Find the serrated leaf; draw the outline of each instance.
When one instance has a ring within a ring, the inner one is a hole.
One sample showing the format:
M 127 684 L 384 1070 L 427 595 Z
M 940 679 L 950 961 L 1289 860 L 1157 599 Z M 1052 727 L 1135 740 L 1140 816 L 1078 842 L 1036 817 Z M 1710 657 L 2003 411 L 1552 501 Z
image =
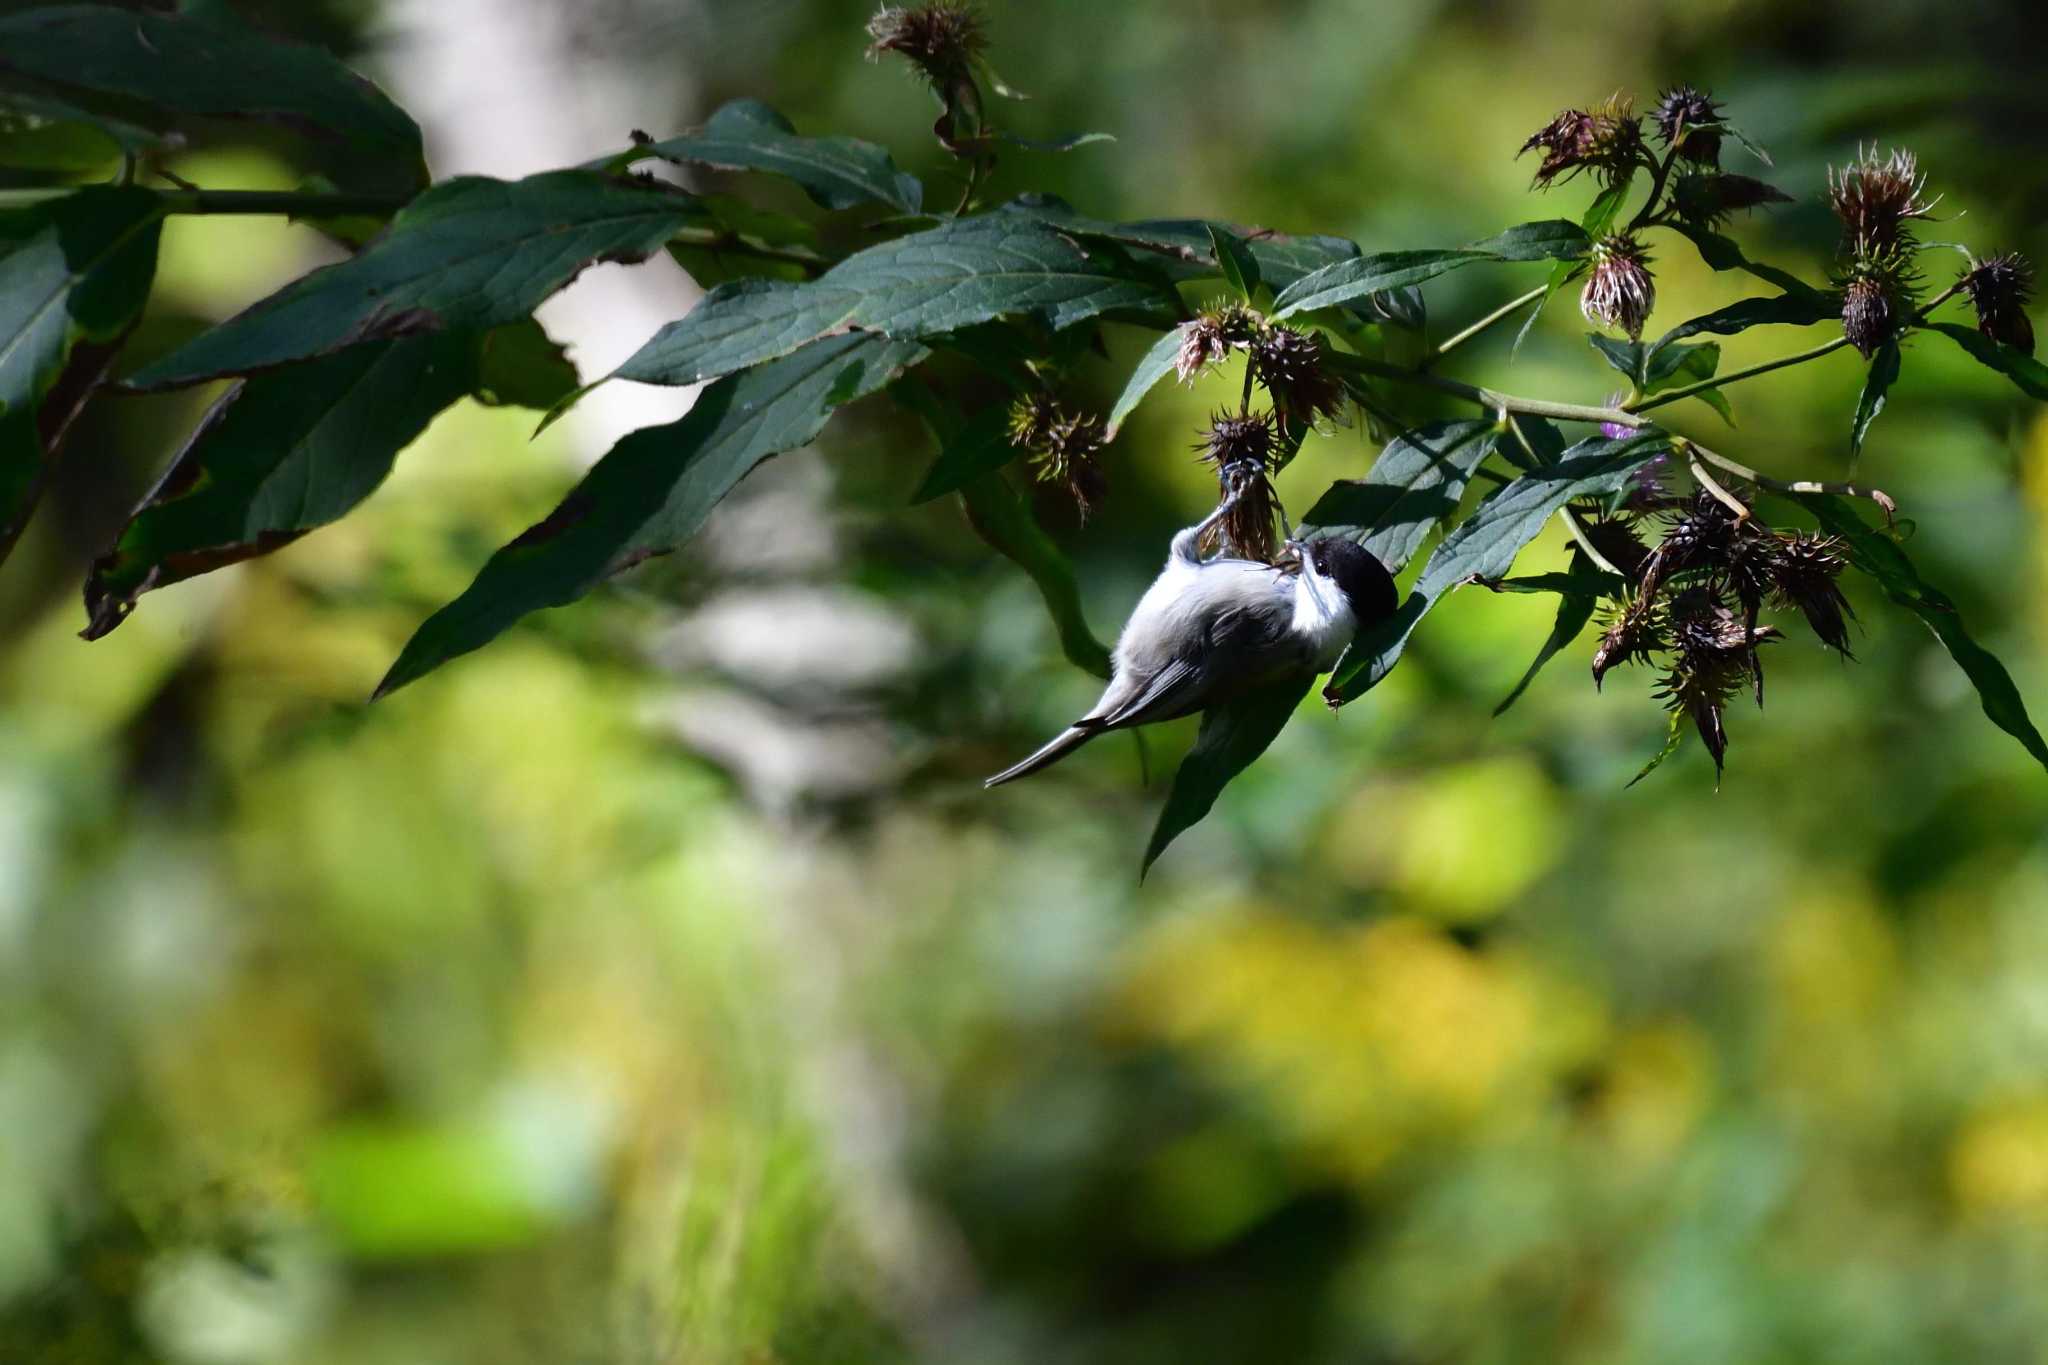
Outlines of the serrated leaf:
M 1274 303 L 1280 317 L 1347 303 L 1368 295 L 1415 285 L 1476 262 L 1518 262 L 1546 259 L 1577 260 L 1589 247 L 1583 229 L 1562 219 L 1520 225 L 1469 247 L 1376 253 L 1337 261 L 1286 286 Z
M 480 339 L 475 396 L 486 405 L 520 407 L 548 413 L 582 392 L 580 377 L 564 346 L 550 338 L 538 322 L 530 318 L 488 331 Z
M 911 499 L 914 506 L 955 491 L 1000 469 L 1018 456 L 1019 452 L 1010 439 L 1008 409 L 996 404 L 979 411 L 942 445 L 941 452 Z
M 360 188 L 412 192 L 428 183 L 419 126 L 374 85 L 315 47 L 273 40 L 241 25 L 104 6 L 78 5 L 31 10 L 0 19 L 0 67 L 52 84 L 122 97 L 185 114 L 273 120 L 319 132 L 350 147 L 355 154 L 341 178 Z
M 1578 638 L 1590 621 L 1601 593 L 1612 579 L 1582 553 L 1574 553 L 1566 574 L 1549 576 L 1564 580 L 1558 586 L 1561 595 L 1552 628 L 1531 664 L 1511 691 L 1493 710 L 1493 716 L 1499 717 L 1515 703 L 1549 661 Z M 1505 584 L 1492 586 L 1502 590 Z
M 63 426 L 111 361 L 114 349 L 141 314 L 153 281 L 162 216 L 159 198 L 140 188 L 90 187 L 30 208 L 0 213 L 0 558 L 5 558 L 32 513 Z
M 437 184 L 398 214 L 388 230 L 353 258 L 312 272 L 152 364 L 128 381 L 136 388 L 174 387 L 333 353 L 358 342 L 436 330 L 483 330 L 519 320 L 595 260 L 642 260 L 691 216 L 691 200 L 668 189 L 610 179 L 594 172 L 573 170 L 547 173 L 512 182 L 469 176 Z
M 1206 817 L 1223 788 L 1262 754 L 1277 737 L 1315 681 L 1311 674 L 1280 679 L 1205 711 L 1197 740 L 1178 770 L 1142 861 L 1141 878 L 1177 836 Z
M 781 356 L 812 340 L 856 328 L 909 340 L 947 333 L 1010 314 L 1037 314 L 1057 330 L 1115 309 L 1159 309 L 1177 304 L 1161 281 L 1102 251 L 1088 251 L 1048 222 L 1030 213 L 1006 210 L 952 222 L 863 250 L 811 282 L 739 281 L 716 288 L 686 317 L 663 328 L 616 372 L 618 377 L 659 384 L 693 384 Z
M 1206 227 L 1216 259 L 1226 282 L 1245 302 L 1252 303 L 1262 279 L 1258 264 L 1245 241 L 1227 228 L 1210 222 Z
M 714 507 L 749 470 L 773 455 L 810 443 L 824 426 L 836 403 L 877 390 L 926 354 L 922 346 L 859 334 L 820 339 L 784 358 L 710 385 L 677 423 L 634 431 L 617 444 L 547 518 L 495 553 L 471 586 L 419 628 L 377 690 L 382 697 L 449 660 L 481 647 L 531 611 L 572 602 L 612 573 L 681 547 L 695 534 Z
M 1853 420 L 1850 445 L 1850 457 L 1852 462 L 1858 458 L 1868 430 L 1885 405 L 1889 389 L 1899 376 L 1901 367 L 1901 351 L 1895 338 L 1882 343 L 1872 357 Z
M 131 516 L 114 547 L 95 561 L 85 589 L 89 639 L 100 638 L 122 623 L 141 594 L 278 549 L 351 511 L 383 481 L 400 453 L 434 417 L 477 384 L 480 339 L 471 333 L 444 333 L 357 346 L 337 354 L 240 382 L 214 405 L 156 486 Z
M 1155 385 L 1173 371 L 1186 329 L 1186 323 L 1166 333 L 1150 347 L 1131 374 L 1117 400 L 1108 419 L 1107 437 L 1113 440 L 1123 423 Z
M 1970 637 L 1952 600 L 1924 580 L 1897 543 L 1868 525 L 1844 499 L 1829 494 L 1795 494 L 1796 500 L 1812 511 L 1824 530 L 1842 539 L 1853 566 L 1878 581 L 1892 601 L 1917 615 L 1941 642 L 1976 689 L 1984 714 L 1998 727 L 2018 740 L 2031 756 L 2048 769 L 2048 745 L 2030 717 L 2023 698 L 2004 664 Z
M 2048 368 L 2029 354 L 1984 336 L 1976 330 L 1955 323 L 1927 323 L 1926 327 L 1948 337 L 1982 364 L 2006 376 L 2023 392 L 2038 400 L 2048 401 Z
M 1339 534 L 1360 542 L 1390 570 L 1398 573 L 1440 521 L 1456 509 L 1473 472 L 1494 448 L 1500 433 L 1491 421 L 1446 419 L 1405 433 L 1388 443 L 1364 480 L 1335 482 L 1306 514 L 1302 533 Z
M 1383 679 L 1396 663 L 1416 625 L 1444 593 L 1471 579 L 1490 580 L 1505 577 L 1519 551 L 1540 532 L 1550 515 L 1571 500 L 1613 491 L 1636 468 L 1670 445 L 1668 435 L 1646 430 L 1618 440 L 1594 436 L 1571 446 L 1558 463 L 1524 475 L 1492 495 L 1446 536 L 1426 565 L 1412 592 L 1394 616 L 1363 630 L 1333 670 L 1324 695 L 1335 705 L 1353 700 Z
M 1643 381 L 1645 394 L 1654 394 L 1669 389 L 1711 378 L 1717 371 L 1721 353 L 1719 343 L 1708 342 L 1689 346 L 1677 345 L 1666 347 L 1644 357 Z
M 1820 291 L 1807 290 L 1802 293 L 1787 293 L 1771 297 L 1746 299 L 1680 324 L 1669 330 L 1649 348 L 1652 357 L 1680 340 L 1702 333 L 1736 335 L 1754 326 L 1771 325 L 1807 326 L 1839 317 L 1839 305 Z
M 613 169 L 649 157 L 721 170 L 775 174 L 796 183 L 820 206 L 834 211 L 874 202 L 911 215 L 922 210 L 923 187 L 915 177 L 898 170 L 886 148 L 848 137 L 804 137 L 778 111 L 755 99 L 738 99 L 721 106 L 699 131 L 643 144 L 600 160 L 595 166 Z

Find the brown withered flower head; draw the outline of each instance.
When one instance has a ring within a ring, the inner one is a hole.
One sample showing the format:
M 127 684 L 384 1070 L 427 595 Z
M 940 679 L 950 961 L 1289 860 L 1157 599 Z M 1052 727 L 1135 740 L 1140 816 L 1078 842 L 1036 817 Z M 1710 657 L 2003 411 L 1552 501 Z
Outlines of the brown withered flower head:
M 1668 147 L 1675 148 L 1682 159 L 1699 165 L 1718 166 L 1722 136 L 1721 108 L 1707 93 L 1689 85 L 1682 85 L 1663 92 L 1651 115 L 1658 137 Z
M 1667 607 L 1672 661 L 1657 693 L 1668 710 L 1681 711 L 1691 719 L 1716 762 L 1717 772 L 1722 768 L 1727 742 L 1723 718 L 1726 706 L 1745 681 L 1760 676 L 1755 648 L 1780 634 L 1772 627 L 1750 627 L 1711 587 L 1691 586 L 1671 595 Z M 1761 703 L 1761 681 L 1756 689 Z
M 1911 152 L 1896 149 L 1881 157 L 1874 147 L 1862 151 L 1857 160 L 1838 170 L 1828 169 L 1828 201 L 1844 227 L 1843 253 L 1859 257 L 1882 256 L 1911 243 L 1909 223 L 1928 217 L 1937 200 L 1922 200 L 1926 180 Z
M 1263 412 L 1238 414 L 1218 412 L 1196 449 L 1216 469 L 1221 496 L 1237 495 L 1237 501 L 1219 530 L 1227 551 L 1245 558 L 1271 563 L 1279 547 L 1274 525 L 1276 497 L 1269 478 L 1279 453 L 1272 415 Z
M 1096 454 L 1106 442 L 1106 425 L 1100 417 L 1084 412 L 1072 412 L 1063 408 L 1049 395 L 1040 393 L 1019 398 L 1009 412 L 1009 434 L 1011 445 L 1029 450 L 1031 465 L 1038 482 L 1060 486 L 1074 501 L 1083 522 L 1107 494 L 1108 486 Z
M 1702 569 L 1717 570 L 1723 566 L 1734 545 L 1738 527 L 1731 509 L 1703 490 L 1687 500 L 1666 508 L 1661 519 L 1665 530 L 1657 546 L 1642 565 L 1639 587 L 1644 596 L 1654 596 L 1668 576 Z
M 871 61 L 886 53 L 896 53 L 911 61 L 934 87 L 942 89 L 970 75 L 974 64 L 988 44 L 982 20 L 972 6 L 950 0 L 913 7 L 885 6 L 870 19 L 867 29 L 872 41 L 866 53 Z
M 1853 274 L 1845 288 L 1842 316 L 1845 336 L 1867 360 L 1882 346 L 1895 335 L 1903 310 L 1903 301 L 1894 283 L 1880 270 Z
M 1848 657 L 1854 657 L 1848 645 L 1847 620 L 1855 616 L 1837 581 L 1846 563 L 1836 538 L 1801 532 L 1783 545 L 1774 573 L 1771 597 L 1774 604 L 1801 612 L 1818 640 Z
M 1655 283 L 1647 267 L 1649 259 L 1633 236 L 1623 234 L 1605 237 L 1593 246 L 1591 271 L 1582 292 L 1581 305 L 1584 316 L 1595 325 L 1622 329 L 1633 340 L 1638 340 L 1655 303 Z
M 1180 383 L 1189 384 L 1210 366 L 1221 362 L 1232 348 L 1248 347 L 1262 331 L 1262 319 L 1245 305 L 1233 303 L 1203 311 L 1183 327 L 1174 367 Z
M 1601 620 L 1602 636 L 1592 659 L 1592 674 L 1598 691 L 1606 673 L 1616 666 L 1649 661 L 1654 654 L 1668 648 L 1665 614 L 1657 598 L 1638 594 L 1609 607 Z
M 1534 177 L 1534 186 L 1545 189 L 1561 180 L 1568 181 L 1583 170 L 1591 170 L 1607 187 L 1630 175 L 1643 156 L 1643 137 L 1640 123 L 1627 99 L 1619 95 L 1591 110 L 1565 109 L 1524 143 L 1517 156 L 1539 148 L 1543 155 Z
M 1763 181 L 1747 176 L 1722 173 L 1681 175 L 1673 185 L 1672 204 L 1681 220 L 1695 227 L 1714 229 L 1735 213 L 1771 204 L 1792 202 L 1792 196 Z
M 1638 535 L 1633 518 L 1625 515 L 1605 516 L 1596 511 L 1581 512 L 1578 520 L 1585 538 L 1602 557 L 1624 576 L 1633 579 L 1639 575 L 1651 552 Z
M 1346 402 L 1345 389 L 1326 364 L 1321 336 L 1275 323 L 1265 328 L 1251 344 L 1251 360 L 1257 379 L 1271 396 L 1280 425 L 1290 433 L 1302 432 L 1342 413 Z
M 2031 297 L 2034 275 L 2031 263 L 2019 253 L 2008 253 L 1979 262 L 1964 278 L 1964 287 L 1976 309 L 1980 332 L 1988 338 L 2031 354 L 2035 347 L 2034 329 L 2025 309 Z

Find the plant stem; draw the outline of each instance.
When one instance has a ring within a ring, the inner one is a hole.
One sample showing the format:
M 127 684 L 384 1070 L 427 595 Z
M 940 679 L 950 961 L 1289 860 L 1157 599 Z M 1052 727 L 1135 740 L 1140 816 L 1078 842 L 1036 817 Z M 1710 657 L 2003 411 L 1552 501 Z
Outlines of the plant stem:
M 1427 368 L 1439 359 L 1467 341 L 1479 335 L 1495 324 L 1509 316 L 1525 305 L 1537 301 L 1545 294 L 1548 286 L 1538 286 L 1486 315 L 1427 351 L 1418 362 L 1419 368 Z
M 1670 171 L 1678 155 L 1678 142 L 1674 141 L 1663 160 L 1653 164 L 1653 178 L 1648 197 L 1640 210 L 1624 230 L 1624 235 L 1636 232 L 1649 224 L 1656 209 Z
M 1558 507 L 1558 515 L 1562 520 L 1578 546 L 1598 568 L 1619 578 L 1627 577 L 1594 546 L 1575 512 L 1567 505 Z
M 1706 379 L 1674 389 L 1666 390 L 1646 399 L 1633 400 L 1623 405 L 1625 410 L 1633 412 L 1647 411 L 1706 390 L 1809 361 L 1833 352 L 1849 344 L 1847 336 L 1841 336 L 1806 351 L 1764 362 L 1745 369 Z

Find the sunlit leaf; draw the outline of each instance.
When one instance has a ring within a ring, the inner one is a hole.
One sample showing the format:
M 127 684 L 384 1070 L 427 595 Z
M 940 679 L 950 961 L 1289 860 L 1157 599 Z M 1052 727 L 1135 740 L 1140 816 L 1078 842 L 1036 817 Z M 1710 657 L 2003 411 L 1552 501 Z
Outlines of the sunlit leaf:
M 1927 323 L 1925 327 L 1948 337 L 1982 364 L 2006 376 L 2023 392 L 2038 400 L 2048 401 L 2048 367 L 2024 352 L 1984 336 L 1974 329 L 1955 323 Z
M 1497 718 L 1514 704 L 1548 662 L 1577 639 L 1590 621 L 1601 593 L 1612 579 L 1582 553 L 1574 554 L 1567 574 L 1547 576 L 1562 580 L 1559 586 L 1560 598 L 1552 628 L 1531 664 L 1511 691 L 1493 710 Z
M 1765 298 L 1746 299 L 1672 327 L 1649 348 L 1652 356 L 1681 340 L 1702 333 L 1735 335 L 1759 325 L 1807 326 L 1839 317 L 1839 305 L 1826 294 L 1809 289 Z
M 1303 533 L 1340 534 L 1359 541 L 1393 573 L 1407 563 L 1429 534 L 1458 504 L 1473 472 L 1493 450 L 1500 434 L 1493 422 L 1479 420 L 1445 420 L 1404 433 L 1385 447 L 1364 480 L 1341 480 L 1332 485 L 1305 515 Z
M 487 405 L 519 407 L 548 413 L 580 391 L 580 377 L 564 346 L 550 338 L 537 321 L 527 319 L 490 330 L 480 340 L 475 396 Z
M 1402 251 L 1372 254 L 1336 262 L 1285 287 L 1275 302 L 1282 318 L 1306 311 L 1348 303 L 1368 295 L 1415 285 L 1466 265 L 1482 262 L 1517 262 L 1547 259 L 1573 260 L 1583 256 L 1589 243 L 1581 227 L 1560 219 L 1521 225 L 1470 247 Z
M 1885 406 L 1889 389 L 1899 376 L 1901 365 L 1900 348 L 1895 338 L 1884 342 L 1872 357 L 1864 385 L 1861 391 L 1852 425 L 1850 453 L 1852 462 L 1858 457 L 1870 426 Z
M 1132 372 L 1117 400 L 1108 419 L 1107 434 L 1113 438 L 1131 413 L 1156 384 L 1173 371 L 1185 331 L 1184 326 L 1170 330 L 1154 343 Z
M 887 149 L 846 136 L 806 137 L 798 135 L 785 117 L 763 102 L 739 98 L 720 107 L 699 131 L 640 145 L 600 160 L 599 167 L 619 167 L 647 157 L 723 170 L 777 174 L 801 186 L 819 206 L 837 210 L 874 202 L 910 215 L 921 212 L 923 189 L 918 179 L 897 169 Z
M 1216 259 L 1226 282 L 1245 302 L 1251 303 L 1262 281 L 1258 262 L 1245 241 L 1227 228 L 1215 223 L 1209 223 L 1207 229 Z

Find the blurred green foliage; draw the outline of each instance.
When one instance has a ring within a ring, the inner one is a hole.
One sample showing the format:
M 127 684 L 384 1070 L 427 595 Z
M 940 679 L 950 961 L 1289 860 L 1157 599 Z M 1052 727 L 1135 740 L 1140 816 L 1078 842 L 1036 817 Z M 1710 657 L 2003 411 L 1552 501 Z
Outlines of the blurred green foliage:
M 177 396 L 103 407 L 0 599 L 0 1360 L 45 1361 L 1955 1361 L 2048 1359 L 2048 789 L 1913 620 L 1859 597 L 1858 664 L 1783 646 L 1767 715 L 1739 712 L 1723 788 L 1696 747 L 1624 792 L 1663 730 L 1642 678 L 1617 672 L 1595 696 L 1572 649 L 1499 721 L 1488 717 L 1549 630 L 1546 599 L 1461 592 L 1434 613 L 1389 682 L 1339 718 L 1304 713 L 1139 890 L 1130 875 L 1155 803 L 1134 745 L 1096 745 L 1054 774 L 990 797 L 975 782 L 1085 704 L 1094 683 L 1062 660 L 1029 583 L 978 546 L 947 502 L 904 510 L 931 457 L 908 420 L 872 405 L 821 452 L 771 464 L 716 516 L 696 556 L 661 563 L 372 709 L 361 702 L 408 631 L 571 478 L 558 431 L 528 444 L 531 416 L 464 405 L 437 422 L 362 513 L 269 559 L 161 593 L 114 638 L 85 646 L 69 585 L 197 410 Z M 1036 98 L 1004 110 L 1028 136 L 1102 128 L 1119 141 L 1001 163 L 997 186 L 1051 188 L 1102 218 L 1184 213 L 1353 236 L 1372 250 L 1466 238 L 1581 203 L 1567 190 L 1533 205 L 1511 150 L 1559 106 L 1684 78 L 1712 85 L 1803 201 L 1735 229 L 1819 275 L 1833 240 L 1815 191 L 1861 138 L 1913 146 L 1955 214 L 1935 235 L 2047 257 L 2044 96 L 2020 8 L 1913 5 L 1059 4 L 990 7 L 999 68 Z M 1919 345 L 1861 458 L 1915 524 L 1911 548 L 2038 701 L 2048 670 L 2048 424 L 1957 351 Z M 646 112 L 660 134 L 739 94 L 892 147 L 942 190 L 928 99 L 900 69 L 859 61 L 864 6 L 820 0 L 671 7 L 612 0 L 587 16 L 698 70 L 702 107 Z M 1213 395 L 1163 385 L 1111 449 L 1112 496 L 1085 529 L 1062 523 L 1097 630 L 1109 630 L 1208 491 L 1186 448 Z M 318 248 L 304 228 L 182 219 L 166 225 L 162 297 L 138 344 L 159 350 L 298 270 Z M 1846 354 L 1742 386 L 1730 451 L 1775 472 L 1838 470 L 1862 368 Z M 1596 402 L 1609 379 L 1558 305 L 1510 365 L 1504 336 L 1462 363 Z M 282 143 L 227 129 L 178 167 L 214 187 L 290 186 Z M 249 7 L 377 65 L 375 6 Z M 1281 487 L 1299 501 L 1369 458 L 1360 431 L 1312 441 Z M 1742 285 L 1674 258 L 1658 282 L 1667 322 L 1732 301 Z M 1429 288 L 1437 335 L 1515 287 L 1474 270 Z M 1150 337 L 1131 333 L 1098 373 L 1103 407 Z M 1774 353 L 1763 331 L 1729 343 L 1728 369 Z M 1563 565 L 1548 536 L 1524 570 Z

